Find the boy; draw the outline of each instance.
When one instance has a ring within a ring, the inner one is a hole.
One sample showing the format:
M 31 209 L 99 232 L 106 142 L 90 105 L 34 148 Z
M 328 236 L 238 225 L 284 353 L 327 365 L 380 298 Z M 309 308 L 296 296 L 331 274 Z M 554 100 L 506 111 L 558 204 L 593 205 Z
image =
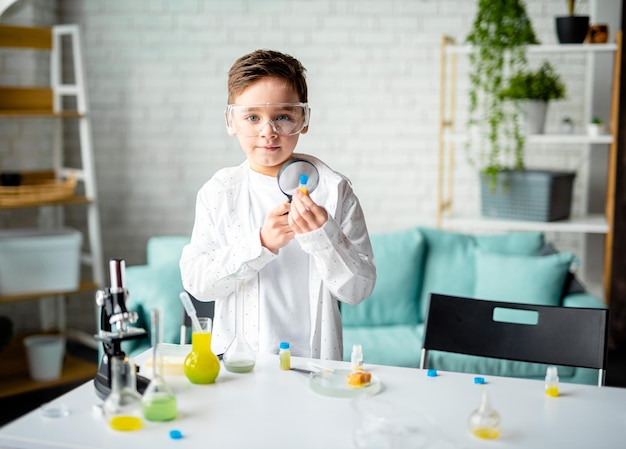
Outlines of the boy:
M 228 106 L 225 113 L 228 133 L 237 137 L 247 159 L 239 166 L 219 170 L 198 192 L 195 220 L 190 243 L 183 250 L 180 265 L 184 289 L 200 301 L 216 301 L 212 347 L 215 353 L 223 353 L 235 335 L 235 286 L 244 281 L 244 332 L 246 339 L 257 352 L 277 353 L 280 341 L 289 341 L 294 356 L 341 360 L 343 348 L 341 320 L 338 301 L 356 305 L 369 296 L 374 286 L 376 273 L 370 241 L 361 207 L 347 180 L 314 157 L 293 153 L 300 135 L 308 131 L 309 115 L 305 70 L 299 61 L 288 55 L 268 50 L 259 50 L 239 58 L 231 67 L 228 77 Z M 319 173 L 319 185 L 310 195 L 296 191 L 290 203 L 280 189 L 276 178 L 282 165 L 296 156 L 314 163 Z

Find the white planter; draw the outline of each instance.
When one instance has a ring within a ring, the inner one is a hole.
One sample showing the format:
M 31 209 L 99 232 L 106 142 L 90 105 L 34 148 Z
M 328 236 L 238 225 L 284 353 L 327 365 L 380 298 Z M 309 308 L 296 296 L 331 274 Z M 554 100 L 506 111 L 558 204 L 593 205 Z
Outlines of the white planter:
M 587 125 L 587 132 L 589 136 L 595 137 L 600 135 L 604 133 L 604 125 L 602 124 L 593 124 L 591 123 Z
M 546 115 L 548 102 L 540 100 L 526 100 L 526 126 L 527 134 L 544 134 Z

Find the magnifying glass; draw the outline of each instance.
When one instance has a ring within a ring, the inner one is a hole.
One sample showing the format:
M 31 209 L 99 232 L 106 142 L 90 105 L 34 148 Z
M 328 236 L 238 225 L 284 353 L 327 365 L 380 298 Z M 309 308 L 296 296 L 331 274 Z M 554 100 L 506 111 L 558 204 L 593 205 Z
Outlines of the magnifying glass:
M 313 163 L 307 160 L 295 158 L 288 161 L 283 164 L 280 169 L 277 178 L 278 185 L 280 189 L 287 197 L 289 202 L 291 202 L 293 194 L 301 185 L 301 179 L 306 181 L 306 188 L 310 194 L 318 186 L 319 180 L 319 172 Z

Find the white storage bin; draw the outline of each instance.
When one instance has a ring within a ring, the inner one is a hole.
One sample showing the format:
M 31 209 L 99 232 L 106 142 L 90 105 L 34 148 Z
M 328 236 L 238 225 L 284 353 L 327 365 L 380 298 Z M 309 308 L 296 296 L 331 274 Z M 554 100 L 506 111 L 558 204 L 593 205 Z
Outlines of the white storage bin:
M 26 228 L 0 230 L 0 294 L 38 293 L 52 291 L 68 291 L 77 290 L 80 282 L 80 254 L 82 242 L 82 234 L 74 229 L 67 228 L 51 229 Z

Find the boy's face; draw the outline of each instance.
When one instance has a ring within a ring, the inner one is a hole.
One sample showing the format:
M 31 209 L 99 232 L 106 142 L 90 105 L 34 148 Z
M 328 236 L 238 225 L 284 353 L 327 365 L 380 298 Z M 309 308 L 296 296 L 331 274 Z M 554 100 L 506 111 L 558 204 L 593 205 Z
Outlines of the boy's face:
M 300 133 L 304 134 L 309 130 L 307 125 L 299 133 L 292 135 L 281 135 L 274 129 L 286 123 L 286 118 L 294 112 L 285 108 L 284 104 L 298 104 L 300 100 L 289 84 L 285 80 L 275 77 L 265 77 L 248 86 L 242 93 L 235 98 L 233 104 L 237 106 L 238 120 L 244 120 L 248 123 L 254 123 L 259 127 L 258 135 L 250 136 L 251 133 L 239 132 L 233 127 L 228 127 L 229 135 L 237 135 L 239 142 L 247 157 L 251 168 L 255 171 L 270 176 L 277 176 L 282 164 L 291 158 L 299 138 Z M 248 110 L 245 106 L 256 106 Z

